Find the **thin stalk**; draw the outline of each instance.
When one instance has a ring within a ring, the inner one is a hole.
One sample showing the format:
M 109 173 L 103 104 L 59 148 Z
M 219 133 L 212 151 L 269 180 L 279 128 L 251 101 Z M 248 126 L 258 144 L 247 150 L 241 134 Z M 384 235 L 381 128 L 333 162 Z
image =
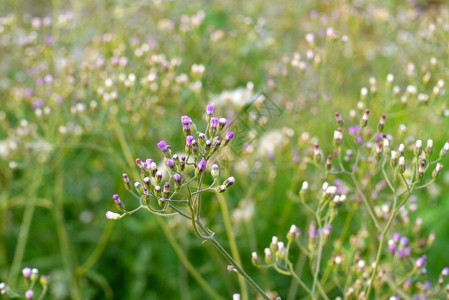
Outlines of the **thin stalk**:
M 241 259 L 238 250 L 237 244 L 233 232 L 227 204 L 226 200 L 222 194 L 218 194 L 218 199 L 226 232 L 231 249 L 231 253 L 239 265 L 242 265 Z M 243 277 L 239 276 L 238 278 L 241 291 L 241 295 L 243 300 L 248 300 L 248 294 L 247 287 L 245 281 Z

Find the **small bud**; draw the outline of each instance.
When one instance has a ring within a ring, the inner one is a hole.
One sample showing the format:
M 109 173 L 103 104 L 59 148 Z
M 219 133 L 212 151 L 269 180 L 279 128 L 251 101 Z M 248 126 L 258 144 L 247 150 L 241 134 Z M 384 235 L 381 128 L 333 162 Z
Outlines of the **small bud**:
M 214 106 L 212 105 L 207 105 L 206 108 L 206 119 L 208 123 L 210 122 L 210 118 L 212 117 L 214 109 Z
M 417 175 L 418 179 L 422 179 L 424 175 L 425 167 L 425 163 L 421 163 L 418 168 L 418 171 Z
M 117 213 L 115 213 L 111 211 L 107 211 L 106 214 L 106 218 L 110 220 L 116 220 L 120 219 L 121 215 Z
M 25 280 L 29 280 L 31 275 L 31 269 L 29 268 L 24 268 L 22 271 L 23 276 Z
M 171 171 L 175 171 L 176 169 L 175 164 L 173 160 L 169 158 L 167 158 L 166 157 L 165 162 L 167 166 Z
M 143 188 L 141 184 L 139 182 L 135 182 L 135 185 L 134 183 L 136 191 L 140 194 L 144 194 Z
M 169 182 L 167 182 L 164 184 L 163 191 L 163 196 L 164 198 L 168 198 L 170 194 L 170 186 Z
M 439 156 L 441 157 L 439 158 L 444 158 L 447 154 L 449 151 L 449 141 L 447 142 L 446 142 L 441 150 Z
M 366 127 L 366 125 L 367 125 L 370 112 L 369 110 L 366 110 L 360 122 L 360 124 L 362 128 Z
M 143 180 L 144 184 L 147 189 L 150 189 L 151 187 L 151 179 L 149 177 L 145 177 Z
M 315 144 L 314 147 L 314 160 L 316 164 L 319 164 L 321 160 L 321 153 L 319 149 L 319 145 L 317 144 Z
M 378 143 L 376 149 L 375 158 L 378 163 L 382 157 L 382 143 Z
M 335 147 L 339 147 L 342 144 L 343 140 L 343 133 L 341 132 L 341 128 L 340 130 L 334 131 L 334 143 Z
M 161 182 L 163 175 L 161 171 L 157 171 L 155 175 L 155 180 L 157 185 L 159 185 Z
M 442 164 L 438 163 L 437 164 L 432 174 L 433 179 L 436 179 L 439 175 L 443 166 Z
M 332 157 L 330 154 L 327 158 L 325 166 L 326 171 L 330 171 L 330 170 L 332 166 Z
M 153 177 L 156 175 L 157 171 L 158 171 L 157 166 L 155 162 L 152 162 L 150 165 L 150 172 Z
M 265 248 L 264 251 L 265 256 L 265 260 L 266 264 L 271 265 L 273 262 L 273 255 L 270 249 L 269 248 Z
M 158 198 L 162 197 L 161 196 L 161 187 L 159 186 L 155 186 L 154 191 L 155 196 Z
M 193 123 L 190 117 L 186 116 L 182 116 L 181 119 L 182 126 L 183 128 L 183 132 L 185 136 L 187 136 L 191 134 L 192 130 L 191 129 L 191 125 L 192 127 Z
M 287 239 L 290 243 L 291 242 L 295 239 L 296 231 L 297 227 L 294 225 L 292 225 L 288 233 L 287 234 Z
M 33 282 L 38 279 L 39 272 L 37 268 L 33 268 L 31 271 L 31 274 L 30 278 L 32 282 L 33 280 Z
M 251 257 L 253 258 L 251 259 L 254 266 L 257 266 L 259 264 L 259 260 L 258 256 L 256 252 L 252 252 Z
M 198 164 L 196 169 L 195 172 L 195 176 L 197 176 L 203 172 L 205 170 L 206 166 L 206 162 L 203 160 L 201 160 Z
M 136 164 L 139 168 L 143 170 L 144 168 L 144 163 L 140 160 L 142 159 L 138 158 L 136 160 Z
M 270 244 L 270 248 L 271 252 L 276 253 L 278 249 L 278 238 L 275 236 L 272 237 L 272 242 Z
M 227 119 L 225 118 L 221 118 L 219 119 L 218 128 L 218 132 L 220 132 L 227 124 Z
M 130 190 L 131 192 L 132 188 L 131 182 L 127 174 L 125 172 L 123 175 L 123 179 L 125 187 L 129 192 Z
M 391 151 L 391 155 L 390 164 L 393 169 L 396 167 L 398 162 L 397 153 L 396 151 Z
M 175 183 L 176 186 L 179 187 L 181 185 L 182 177 L 178 174 L 177 173 L 173 175 L 173 179 Z
M 421 153 L 422 151 L 422 142 L 421 140 L 417 140 L 416 143 L 414 153 L 417 158 Z
M 399 159 L 398 166 L 398 172 L 402 174 L 404 173 L 405 169 L 405 159 L 402 155 Z
M 217 191 L 220 193 L 222 193 L 226 191 L 226 185 L 219 185 L 221 186 L 217 187 Z
M 40 278 L 40 283 L 43 287 L 47 287 L 50 280 L 50 276 L 44 275 L 43 274 Z
M 27 290 L 25 294 L 25 298 L 28 299 L 33 299 L 34 297 L 34 292 L 31 290 Z
M 384 138 L 383 141 L 383 150 L 385 154 L 388 154 L 390 152 L 390 148 L 388 139 L 386 138 Z
M 213 164 L 211 167 L 211 174 L 214 179 L 218 178 L 219 174 L 219 168 L 217 164 Z
M 444 279 L 445 278 L 448 276 L 449 276 L 449 268 L 447 267 L 446 267 L 442 270 L 441 275 Z
M 113 197 L 112 197 L 116 205 L 117 209 L 123 212 L 125 209 L 125 207 L 123 203 L 120 199 L 118 195 L 119 194 L 114 194 Z
M 306 198 L 305 198 L 308 192 L 309 185 L 307 181 L 304 181 L 300 190 L 300 197 L 301 197 L 304 202 Z
M 398 152 L 397 152 L 400 158 L 401 157 L 404 155 L 404 151 L 405 147 L 403 144 L 400 144 L 398 148 Z
M 164 153 L 167 153 L 165 152 L 169 151 L 169 149 L 165 141 L 163 140 L 161 141 L 157 144 L 157 145 L 160 150 Z
M 202 133 L 201 132 L 198 136 L 198 141 L 201 146 L 205 146 L 204 145 L 206 139 L 206 135 Z
M 427 141 L 426 152 L 429 157 L 433 154 L 434 150 L 433 144 L 433 140 L 432 139 L 428 139 Z
M 337 121 L 337 125 L 341 128 L 343 128 L 344 124 L 344 122 L 340 114 L 340 113 L 337 112 L 335 115 L 336 121 Z
M 210 121 L 209 128 L 209 134 L 210 136 L 214 136 L 217 132 L 218 124 L 219 122 L 217 118 L 213 117 L 212 117 Z
M 226 146 L 234 137 L 234 133 L 232 131 L 228 131 L 226 135 L 224 141 L 222 145 L 222 147 Z
M 231 186 L 235 183 L 235 179 L 234 177 L 230 177 L 226 179 L 223 184 L 227 186 L 225 187 L 229 187 Z
M 386 117 L 385 115 L 382 115 L 379 121 L 378 126 L 378 131 L 381 132 L 384 130 Z

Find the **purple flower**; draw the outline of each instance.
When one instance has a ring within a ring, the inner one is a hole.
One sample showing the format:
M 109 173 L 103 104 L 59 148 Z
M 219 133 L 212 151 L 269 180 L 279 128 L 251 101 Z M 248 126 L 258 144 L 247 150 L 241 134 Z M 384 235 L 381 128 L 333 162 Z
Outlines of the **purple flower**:
M 35 110 L 39 108 L 41 108 L 45 106 L 46 102 L 44 100 L 40 99 L 35 101 L 32 104 L 32 109 Z
M 33 299 L 34 295 L 34 292 L 32 290 L 28 290 L 27 292 L 26 290 L 25 297 L 27 299 Z
M 29 279 L 31 275 L 31 269 L 29 268 L 24 268 L 22 271 L 22 273 L 25 279 Z
M 441 276 L 446 277 L 449 275 L 449 268 L 447 267 L 446 267 L 442 270 L 441 275 Z
M 396 246 L 395 245 L 391 245 L 389 249 L 392 255 L 393 254 L 396 252 Z
M 182 178 L 179 174 L 178 175 L 177 173 L 173 175 L 173 179 L 175 183 L 175 184 L 179 186 L 181 182 Z
M 186 147 L 190 147 L 188 148 L 192 147 L 192 143 L 194 139 L 194 137 L 192 136 L 187 136 L 186 139 Z
M 402 250 L 398 250 L 397 253 L 398 258 L 402 260 L 404 257 L 404 252 Z
M 182 124 L 183 128 L 183 131 L 185 135 L 190 135 L 191 131 L 191 124 L 193 123 L 190 117 L 186 116 L 182 116 L 181 119 Z
M 211 117 L 213 115 L 214 107 L 213 105 L 207 105 L 206 108 L 206 112 L 207 116 Z
M 361 127 L 359 125 L 357 126 L 352 126 L 348 128 L 348 132 L 349 134 L 354 136 L 359 132 Z
M 232 186 L 235 182 L 235 178 L 234 177 L 230 177 L 226 179 L 224 183 L 227 187 L 228 187 Z
M 106 218 L 111 220 L 115 220 L 120 219 L 120 214 L 115 213 L 111 211 L 107 211 L 106 214 Z
M 219 121 L 217 118 L 213 117 L 212 117 L 210 121 L 210 131 L 215 132 L 217 129 Z
M 172 159 L 168 158 L 165 159 L 166 164 L 170 169 L 174 169 L 175 165 Z
M 157 145 L 162 152 L 166 152 L 168 151 L 168 147 L 165 141 L 163 140 L 161 141 L 157 144 Z
M 197 167 L 196 172 L 195 172 L 197 176 L 200 172 L 201 173 L 205 170 L 206 166 L 206 162 L 203 160 L 202 160 L 198 163 Z
M 415 265 L 417 268 L 421 268 L 425 266 L 426 262 L 426 258 L 427 257 L 423 256 L 419 258 L 418 258 L 415 263 Z
M 234 137 L 234 133 L 231 131 L 227 132 L 227 133 L 224 140 L 223 146 L 226 146 Z
M 402 236 L 398 233 L 395 233 L 393 236 L 393 240 L 396 245 L 399 241 L 401 237 Z
M 400 241 L 400 243 L 402 246 L 406 246 L 407 245 L 409 241 L 407 237 L 402 237 Z
M 311 222 L 309 226 L 309 238 L 313 240 L 315 240 L 316 236 L 316 226 L 315 222 Z
M 405 257 L 410 257 L 411 253 L 411 249 L 409 247 L 405 247 L 407 248 L 404 248 L 404 253 Z

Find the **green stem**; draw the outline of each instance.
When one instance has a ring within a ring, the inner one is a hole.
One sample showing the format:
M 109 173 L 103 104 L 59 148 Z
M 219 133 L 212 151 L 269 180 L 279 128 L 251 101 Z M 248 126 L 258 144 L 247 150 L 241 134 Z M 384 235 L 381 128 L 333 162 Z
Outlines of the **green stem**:
M 238 250 L 234 234 L 233 233 L 230 217 L 226 200 L 222 194 L 218 194 L 218 198 L 221 212 L 222 212 L 222 216 L 228 238 L 229 244 L 230 242 L 231 253 L 239 265 L 242 265 L 241 259 Z M 239 276 L 238 278 L 241 291 L 241 295 L 243 300 L 248 300 L 248 294 L 247 287 L 245 281 L 243 277 Z

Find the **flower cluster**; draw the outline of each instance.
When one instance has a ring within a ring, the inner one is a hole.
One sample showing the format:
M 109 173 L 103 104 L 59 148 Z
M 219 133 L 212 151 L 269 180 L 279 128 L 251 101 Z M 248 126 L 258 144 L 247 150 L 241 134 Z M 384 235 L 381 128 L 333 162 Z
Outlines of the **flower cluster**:
M 42 290 L 38 298 L 43 299 L 48 289 L 48 285 L 50 280 L 50 277 L 46 275 L 41 275 L 39 278 L 39 270 L 35 268 L 32 269 L 27 267 L 22 270 L 22 273 L 27 289 L 24 294 L 19 293 L 10 287 L 4 282 L 0 283 L 0 294 L 12 298 L 18 298 L 35 299 L 35 293 L 34 288 L 39 279 L 39 281 L 42 287 Z
M 133 184 L 127 174 L 123 174 L 123 179 L 126 189 L 139 200 L 140 206 L 131 211 L 127 211 L 124 204 L 116 193 L 112 198 L 121 214 L 107 211 L 106 218 L 116 220 L 133 213 L 141 209 L 145 209 L 157 215 L 168 216 L 179 214 L 192 220 L 197 235 L 204 237 L 198 230 L 196 223 L 200 216 L 201 210 L 201 194 L 208 191 L 214 191 L 221 194 L 228 188 L 233 185 L 235 181 L 234 177 L 229 177 L 220 184 L 217 184 L 219 176 L 219 168 L 217 164 L 211 165 L 209 169 L 213 182 L 206 188 L 202 188 L 205 173 L 208 166 L 208 162 L 215 153 L 227 146 L 234 137 L 234 133 L 230 131 L 224 132 L 228 121 L 224 118 L 217 118 L 213 116 L 214 108 L 211 104 L 205 108 L 207 125 L 204 132 L 200 132 L 190 117 L 186 116 L 181 116 L 182 131 L 185 137 L 185 154 L 174 154 L 171 147 L 163 140 L 156 145 L 164 156 L 165 170 L 161 169 L 153 159 L 147 159 L 143 161 L 138 157 L 135 164 L 140 168 L 141 182 L 137 181 Z M 190 215 L 181 208 L 186 205 L 190 208 Z M 191 184 L 197 180 L 197 187 Z M 185 199 L 175 199 L 176 196 Z

